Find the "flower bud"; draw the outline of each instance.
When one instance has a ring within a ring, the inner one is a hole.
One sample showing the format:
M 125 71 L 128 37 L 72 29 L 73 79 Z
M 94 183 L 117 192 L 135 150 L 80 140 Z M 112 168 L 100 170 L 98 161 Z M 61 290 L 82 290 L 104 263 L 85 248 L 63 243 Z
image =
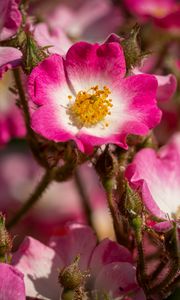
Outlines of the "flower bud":
M 64 287 L 65 290 L 73 290 L 77 288 L 82 284 L 84 277 L 83 273 L 81 272 L 79 268 L 79 264 L 80 256 L 77 256 L 74 260 L 74 262 L 62 270 L 61 271 L 59 275 L 59 280 L 60 284 Z
M 139 25 L 136 24 L 132 29 L 128 37 L 124 39 L 121 43 L 121 44 L 123 48 L 126 62 L 127 71 L 128 71 L 133 67 L 137 66 L 140 62 L 142 57 L 140 48 L 138 42 L 138 36 L 140 28 Z
M 12 247 L 12 240 L 8 232 L 5 227 L 5 218 L 0 212 L 0 262 L 5 262 L 5 263 L 9 262 L 10 258 L 10 254 Z
M 23 54 L 23 66 L 25 73 L 29 74 L 35 66 L 39 65 L 37 64 L 39 63 L 47 57 L 47 55 L 43 49 L 44 48 L 39 47 L 37 43 L 30 32 L 27 32 L 26 35 L 26 40 L 25 38 L 20 48 Z
M 121 206 L 119 208 L 121 212 L 123 215 L 131 220 L 135 218 L 136 216 L 141 215 L 143 207 L 141 199 L 139 195 L 135 190 L 134 192 L 126 181 L 126 183 L 124 188 L 124 192 L 122 196 Z
M 113 154 L 109 148 L 106 148 L 104 152 L 100 155 L 96 163 L 95 167 L 97 172 L 100 176 L 102 178 L 106 180 L 109 179 L 113 178 L 117 171 L 118 165 L 116 157 Z

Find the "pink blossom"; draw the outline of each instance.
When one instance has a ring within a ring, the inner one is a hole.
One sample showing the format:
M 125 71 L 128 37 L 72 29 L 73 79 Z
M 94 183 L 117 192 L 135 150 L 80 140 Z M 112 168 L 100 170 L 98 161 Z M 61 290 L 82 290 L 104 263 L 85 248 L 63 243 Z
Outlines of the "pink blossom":
M 148 133 L 149 129 L 157 125 L 160 121 L 161 113 L 157 107 L 155 98 L 157 86 L 157 82 L 154 76 L 150 75 L 141 75 L 131 76 L 127 78 L 124 77 L 126 72 L 125 61 L 122 49 L 118 43 L 106 43 L 101 45 L 95 44 L 94 45 L 84 42 L 80 42 L 73 45 L 67 53 L 65 59 L 59 55 L 53 55 L 46 59 L 35 68 L 33 70 L 29 78 L 29 93 L 30 97 L 37 107 L 32 115 L 32 128 L 38 133 L 50 140 L 61 142 L 71 140 L 75 141 L 80 150 L 88 153 L 92 151 L 94 146 L 110 143 L 114 143 L 126 149 L 127 148 L 126 137 L 129 133 L 134 134 L 144 135 Z
M 180 134 L 178 133 L 172 137 L 168 144 L 163 147 L 156 154 L 156 151 L 152 149 L 147 148 L 140 151 L 136 154 L 134 159 L 132 163 L 127 167 L 125 175 L 129 182 L 132 188 L 138 191 L 141 195 L 144 203 L 149 212 L 159 218 L 167 220 L 170 218 L 178 218 L 179 214 L 180 196 L 180 171 L 179 167 L 180 159 Z
M 0 263 L 0 299 L 3 300 L 24 300 L 26 299 L 25 294 L 25 288 L 23 278 L 24 277 L 23 274 L 14 267 L 4 263 Z
M 66 1 L 68 0 L 56 2 L 54 5 L 48 1 L 40 1 L 35 5 L 34 9 L 34 13 L 38 15 L 43 16 L 47 23 L 52 29 L 59 28 L 63 29 L 66 34 L 76 40 L 82 39 L 90 41 L 100 40 L 104 40 L 106 36 L 112 32 L 117 31 L 122 24 L 124 20 L 120 9 L 112 4 L 111 0 L 90 0 Z
M 180 6 L 178 2 L 179 1 L 173 0 L 141 0 L 124 0 L 125 3 L 127 7 L 131 12 L 139 17 L 141 21 L 151 20 L 152 19 L 156 25 L 162 28 L 172 30 L 178 30 L 180 26 Z
M 144 293 L 139 287 L 136 280 L 136 271 L 132 264 L 132 260 L 131 255 L 127 249 L 120 245 L 107 239 L 103 240 L 100 244 L 96 246 L 96 237 L 90 228 L 83 225 L 73 224 L 68 226 L 64 230 L 64 235 L 52 238 L 49 247 L 42 244 L 36 240 L 30 237 L 27 237 L 22 244 L 19 249 L 13 256 L 13 264 L 16 268 L 24 273 L 25 283 L 27 296 L 46 299 L 59 300 L 62 292 L 62 288 L 58 282 L 58 269 L 60 269 L 71 264 L 76 256 L 80 254 L 80 261 L 79 266 L 82 271 L 89 271 L 90 277 L 87 278 L 87 286 L 91 287 L 91 291 L 105 292 L 113 295 L 113 297 L 125 295 L 132 291 L 131 299 L 145 299 Z
M 20 26 L 21 22 L 21 14 L 18 8 L 20 0 L 1 0 L 0 11 L 1 20 L 0 21 L 0 40 L 4 40 L 9 38 L 15 34 Z
M 15 67 L 20 64 L 22 55 L 20 51 L 14 48 L 8 47 L 0 47 L 0 145 L 3 145 L 8 142 L 11 138 L 16 137 L 25 137 L 25 130 L 24 121 L 20 110 L 15 104 L 16 96 L 8 89 L 14 87 L 14 82 L 13 75 L 11 69 Z

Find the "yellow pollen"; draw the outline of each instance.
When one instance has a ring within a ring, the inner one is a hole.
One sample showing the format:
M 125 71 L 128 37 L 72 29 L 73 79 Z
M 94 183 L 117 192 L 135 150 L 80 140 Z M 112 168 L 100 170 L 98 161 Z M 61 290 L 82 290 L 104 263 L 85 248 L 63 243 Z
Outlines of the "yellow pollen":
M 80 128 L 84 126 L 89 127 L 93 126 L 102 121 L 105 121 L 105 117 L 111 114 L 110 110 L 113 106 L 112 101 L 113 100 L 108 98 L 111 93 L 110 89 L 106 86 L 105 86 L 101 89 L 100 90 L 98 86 L 93 86 L 95 87 L 91 87 L 88 91 L 79 91 L 74 102 L 70 102 L 69 106 L 68 107 L 68 112 L 72 121 L 76 126 Z M 105 127 L 109 126 L 108 122 L 105 122 Z M 68 96 L 69 100 L 71 100 L 72 96 Z

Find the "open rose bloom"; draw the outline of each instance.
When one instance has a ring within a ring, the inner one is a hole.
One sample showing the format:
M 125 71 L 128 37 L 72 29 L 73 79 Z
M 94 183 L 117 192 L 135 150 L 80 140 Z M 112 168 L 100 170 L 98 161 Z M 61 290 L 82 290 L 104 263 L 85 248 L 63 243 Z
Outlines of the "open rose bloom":
M 86 152 L 92 152 L 93 147 L 107 143 L 113 143 L 127 149 L 126 138 L 127 134 L 133 134 L 144 135 L 160 121 L 161 113 L 156 104 L 156 98 L 157 82 L 154 76 L 145 74 L 125 77 L 126 68 L 122 47 L 117 43 L 113 42 L 100 45 L 96 44 L 93 45 L 85 42 L 80 42 L 73 45 L 67 53 L 65 59 L 59 55 L 53 55 L 46 59 L 35 68 L 33 70 L 29 77 L 28 89 L 30 98 L 36 105 L 32 115 L 32 128 L 38 133 L 47 139 L 59 142 L 64 142 L 70 140 L 74 140 L 81 151 Z

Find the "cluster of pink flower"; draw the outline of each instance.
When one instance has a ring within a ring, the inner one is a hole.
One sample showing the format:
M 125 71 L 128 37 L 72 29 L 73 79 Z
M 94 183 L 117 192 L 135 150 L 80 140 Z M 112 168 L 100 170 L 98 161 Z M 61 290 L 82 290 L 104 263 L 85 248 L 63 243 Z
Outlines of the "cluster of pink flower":
M 175 0 L 79 0 L 75 1 L 65 0 L 50 1 L 46 0 L 1 0 L 0 43 L 0 227 L 0 300 L 46 299 L 51 300 L 147 300 L 166 299 L 180 284 L 180 156 L 180 9 L 180 3 Z

